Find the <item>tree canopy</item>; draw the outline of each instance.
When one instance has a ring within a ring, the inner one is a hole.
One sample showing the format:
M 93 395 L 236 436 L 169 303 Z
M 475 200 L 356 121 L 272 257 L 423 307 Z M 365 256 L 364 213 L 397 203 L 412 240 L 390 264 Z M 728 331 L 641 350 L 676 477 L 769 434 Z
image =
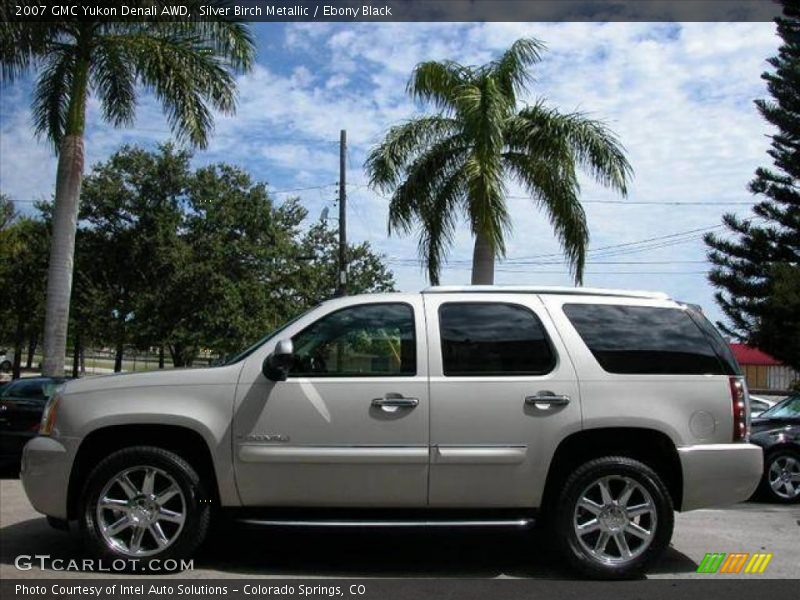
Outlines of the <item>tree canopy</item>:
M 175 366 L 192 365 L 201 351 L 217 356 L 231 355 L 255 342 L 280 324 L 335 294 L 337 273 L 338 235 L 324 220 L 308 224 L 307 213 L 296 197 L 276 203 L 263 182 L 256 182 L 242 168 L 222 163 L 192 169 L 190 152 L 167 144 L 154 151 L 127 145 L 91 170 L 83 184 L 76 250 L 74 301 L 69 337 L 72 345 L 110 347 L 117 352 L 116 370 L 121 369 L 122 353 L 130 348 L 164 348 Z M 394 281 L 383 260 L 366 242 L 347 247 L 352 294 L 394 290 Z M 44 272 L 21 263 L 14 270 L 38 277 L 39 287 L 24 299 L 23 304 L 43 295 Z M 51 206 L 46 206 L 38 219 L 27 219 L 31 227 L 48 228 Z M 45 248 L 39 260 L 45 265 L 47 236 L 40 236 L 35 242 Z M 41 310 L 29 320 L 41 332 Z M 1 271 L 0 287 L 7 289 L 12 282 Z M 24 255 L 34 240 L 26 238 Z M 11 226 L 22 230 L 21 222 Z
M 774 70 L 762 74 L 772 98 L 756 100 L 757 109 L 766 120 L 776 128 L 768 153 L 773 162 L 773 168 L 763 167 L 758 169 L 749 187 L 750 191 L 760 199 L 753 209 L 753 217 L 742 218 L 727 213 L 723 219 L 728 235 L 706 235 L 705 240 L 709 248 L 708 257 L 713 265 L 708 278 L 717 289 L 715 297 L 728 321 L 718 324 L 722 330 L 732 336 L 761 348 L 800 371 L 800 144 L 800 11 L 794 3 L 785 2 L 784 17 L 777 19 L 777 30 L 783 41 L 777 55 L 768 61 Z

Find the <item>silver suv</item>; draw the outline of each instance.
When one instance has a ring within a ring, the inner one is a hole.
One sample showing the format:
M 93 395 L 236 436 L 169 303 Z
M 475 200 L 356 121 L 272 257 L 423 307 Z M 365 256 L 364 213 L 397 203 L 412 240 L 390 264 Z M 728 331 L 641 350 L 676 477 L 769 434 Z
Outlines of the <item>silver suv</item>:
M 523 526 L 536 519 L 549 529 L 565 560 L 584 575 L 603 578 L 628 577 L 641 572 L 667 548 L 673 530 L 673 512 L 744 501 L 756 489 L 762 472 L 762 449 L 749 443 L 748 393 L 730 348 L 697 309 L 656 293 L 562 288 L 473 287 L 433 288 L 420 293 L 358 296 L 330 300 L 282 327 L 221 367 L 90 378 L 70 382 L 47 404 L 39 435 L 25 447 L 21 476 L 31 503 L 57 526 L 74 519 L 92 548 L 104 558 L 182 558 L 198 548 L 218 507 L 251 524 L 366 526 L 380 524 L 407 525 Z

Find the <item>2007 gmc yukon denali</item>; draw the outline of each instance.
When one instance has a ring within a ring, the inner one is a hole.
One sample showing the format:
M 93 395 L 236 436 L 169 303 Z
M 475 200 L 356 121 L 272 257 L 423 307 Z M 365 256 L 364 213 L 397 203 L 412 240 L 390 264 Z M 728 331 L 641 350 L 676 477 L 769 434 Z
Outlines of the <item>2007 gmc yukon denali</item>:
M 90 547 L 105 558 L 184 558 L 202 543 L 217 507 L 253 523 L 292 524 L 522 525 L 535 517 L 551 528 L 565 560 L 585 575 L 610 579 L 639 573 L 663 552 L 673 533 L 673 512 L 744 501 L 756 489 L 762 470 L 761 449 L 748 443 L 748 393 L 727 344 L 697 309 L 656 293 L 560 288 L 435 287 L 417 294 L 355 296 L 330 300 L 282 327 L 221 367 L 90 378 L 69 382 L 46 406 L 39 435 L 25 446 L 21 477 L 33 506 L 57 524 L 76 519 Z

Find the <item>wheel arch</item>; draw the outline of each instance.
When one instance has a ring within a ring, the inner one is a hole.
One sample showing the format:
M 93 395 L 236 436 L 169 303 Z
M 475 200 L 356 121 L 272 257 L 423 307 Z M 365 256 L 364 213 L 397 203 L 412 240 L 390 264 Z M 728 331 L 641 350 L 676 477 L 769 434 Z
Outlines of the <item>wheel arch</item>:
M 581 430 L 571 434 L 562 440 L 555 452 L 548 469 L 541 506 L 543 512 L 550 511 L 558 496 L 559 491 L 570 474 L 577 466 L 594 458 L 611 455 L 625 456 L 639 461 L 649 466 L 661 477 L 669 492 L 674 506 L 679 511 L 681 507 L 683 492 L 683 476 L 681 464 L 675 444 L 666 433 L 654 429 L 635 427 L 609 427 Z
M 201 433 L 185 425 L 141 423 L 111 425 L 93 430 L 83 439 L 77 451 L 70 474 L 67 501 L 67 510 L 68 520 L 76 517 L 79 497 L 88 476 L 99 460 L 118 450 L 134 446 L 154 446 L 168 450 L 182 457 L 196 470 L 202 481 L 208 482 L 208 490 L 215 506 L 220 504 L 220 490 L 211 450 L 207 441 Z

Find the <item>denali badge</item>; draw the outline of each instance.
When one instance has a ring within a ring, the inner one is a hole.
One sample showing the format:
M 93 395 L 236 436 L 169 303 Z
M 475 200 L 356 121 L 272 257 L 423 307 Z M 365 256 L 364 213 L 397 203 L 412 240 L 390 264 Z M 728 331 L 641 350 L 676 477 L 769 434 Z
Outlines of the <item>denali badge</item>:
M 280 434 L 251 434 L 249 435 L 239 436 L 246 441 L 267 442 L 288 442 L 290 438 L 288 436 Z

